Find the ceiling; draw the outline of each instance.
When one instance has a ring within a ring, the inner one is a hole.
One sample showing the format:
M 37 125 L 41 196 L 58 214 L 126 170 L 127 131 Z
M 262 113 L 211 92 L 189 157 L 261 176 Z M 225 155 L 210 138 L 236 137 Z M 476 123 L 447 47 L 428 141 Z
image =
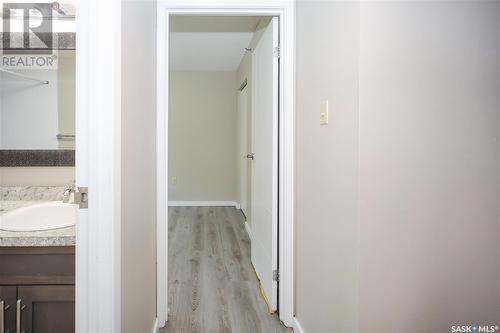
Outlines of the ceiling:
M 237 69 L 247 47 L 252 39 L 253 33 L 249 32 L 175 32 L 170 34 L 170 65 L 173 70 L 204 70 L 231 71 Z
M 210 70 L 229 71 L 236 70 L 245 53 L 245 48 L 249 45 L 261 19 L 259 16 L 188 16 L 180 15 L 170 17 L 170 65 L 173 70 Z

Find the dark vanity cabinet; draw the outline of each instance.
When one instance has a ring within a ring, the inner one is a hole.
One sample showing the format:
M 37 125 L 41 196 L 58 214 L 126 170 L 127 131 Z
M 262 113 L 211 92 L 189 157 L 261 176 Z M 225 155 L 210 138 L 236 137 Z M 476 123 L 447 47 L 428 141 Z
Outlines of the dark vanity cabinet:
M 70 333 L 75 331 L 75 266 L 74 247 L 0 247 L 0 333 Z

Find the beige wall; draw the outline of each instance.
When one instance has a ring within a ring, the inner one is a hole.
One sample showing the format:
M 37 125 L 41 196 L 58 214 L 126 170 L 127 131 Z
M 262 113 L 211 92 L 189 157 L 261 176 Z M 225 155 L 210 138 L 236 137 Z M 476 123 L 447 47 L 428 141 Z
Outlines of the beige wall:
M 410 327 L 416 332 L 450 332 L 450 326 L 461 323 L 500 324 L 500 218 L 499 214 L 500 180 L 500 99 L 500 2 L 473 1 L 425 2 L 413 1 L 404 3 L 392 2 L 378 3 L 364 2 L 361 7 L 360 98 L 360 198 L 361 216 L 360 239 L 361 251 L 360 274 L 360 329 L 365 332 L 400 332 Z
M 354 2 L 321 1 L 317 2 L 301 1 L 297 5 L 297 65 L 296 89 L 297 93 L 296 150 L 296 314 L 306 333 L 333 332 L 355 332 L 357 319 L 358 239 L 358 155 L 358 67 L 359 5 Z M 319 126 L 319 106 L 322 99 L 330 99 L 330 125 Z
M 170 75 L 169 140 L 169 201 L 238 201 L 239 175 L 238 152 L 238 132 L 236 90 L 236 71 L 172 71 Z M 175 176 L 176 182 L 172 181 Z
M 156 151 L 156 112 L 155 105 L 156 101 L 155 86 L 156 68 L 155 64 L 156 54 L 155 42 L 156 30 L 156 2 L 152 0 L 124 1 L 122 5 L 122 178 L 122 240 L 122 270 L 121 279 L 122 287 L 121 304 L 122 332 L 152 332 L 154 322 L 156 315 L 156 198 Z
M 500 130 L 500 4 L 493 2 L 347 2 L 298 1 L 297 14 L 297 245 L 296 316 L 306 332 L 449 332 L 451 325 L 473 323 L 498 324 L 500 309 L 500 149 L 498 137 Z M 330 125 L 319 126 L 319 101 L 326 98 L 330 99 Z
M 0 186 L 68 186 L 72 184 L 75 178 L 75 167 L 0 167 Z

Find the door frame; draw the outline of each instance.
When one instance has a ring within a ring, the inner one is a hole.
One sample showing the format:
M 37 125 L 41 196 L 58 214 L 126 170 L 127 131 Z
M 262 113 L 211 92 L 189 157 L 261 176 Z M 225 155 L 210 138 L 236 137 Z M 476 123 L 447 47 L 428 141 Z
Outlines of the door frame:
M 279 154 L 278 223 L 280 280 L 279 295 L 280 319 L 288 326 L 292 327 L 294 323 L 294 204 L 295 94 L 295 0 L 242 0 L 238 1 L 218 0 L 158 0 L 157 5 L 157 261 L 157 314 L 159 326 L 163 327 L 168 319 L 168 177 L 168 100 L 169 84 L 168 80 L 169 66 L 169 18 L 170 14 L 201 15 L 229 15 L 278 16 L 280 20 L 280 47 L 279 128 Z

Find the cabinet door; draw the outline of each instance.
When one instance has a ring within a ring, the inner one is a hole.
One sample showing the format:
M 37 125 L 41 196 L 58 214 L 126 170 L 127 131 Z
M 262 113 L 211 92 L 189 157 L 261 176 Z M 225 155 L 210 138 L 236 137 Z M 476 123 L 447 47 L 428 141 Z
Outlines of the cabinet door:
M 16 307 L 16 286 L 0 286 L 0 302 L 4 301 L 3 302 L 3 318 L 1 313 L 0 316 L 0 333 L 2 328 L 3 323 L 3 327 L 5 333 L 15 333 Z M 0 306 L 0 312 L 2 309 Z M 3 322 L 2 324 L 2 318 Z
M 74 286 L 18 286 L 18 299 L 21 300 L 21 332 L 30 333 L 71 333 L 75 332 L 75 290 Z

